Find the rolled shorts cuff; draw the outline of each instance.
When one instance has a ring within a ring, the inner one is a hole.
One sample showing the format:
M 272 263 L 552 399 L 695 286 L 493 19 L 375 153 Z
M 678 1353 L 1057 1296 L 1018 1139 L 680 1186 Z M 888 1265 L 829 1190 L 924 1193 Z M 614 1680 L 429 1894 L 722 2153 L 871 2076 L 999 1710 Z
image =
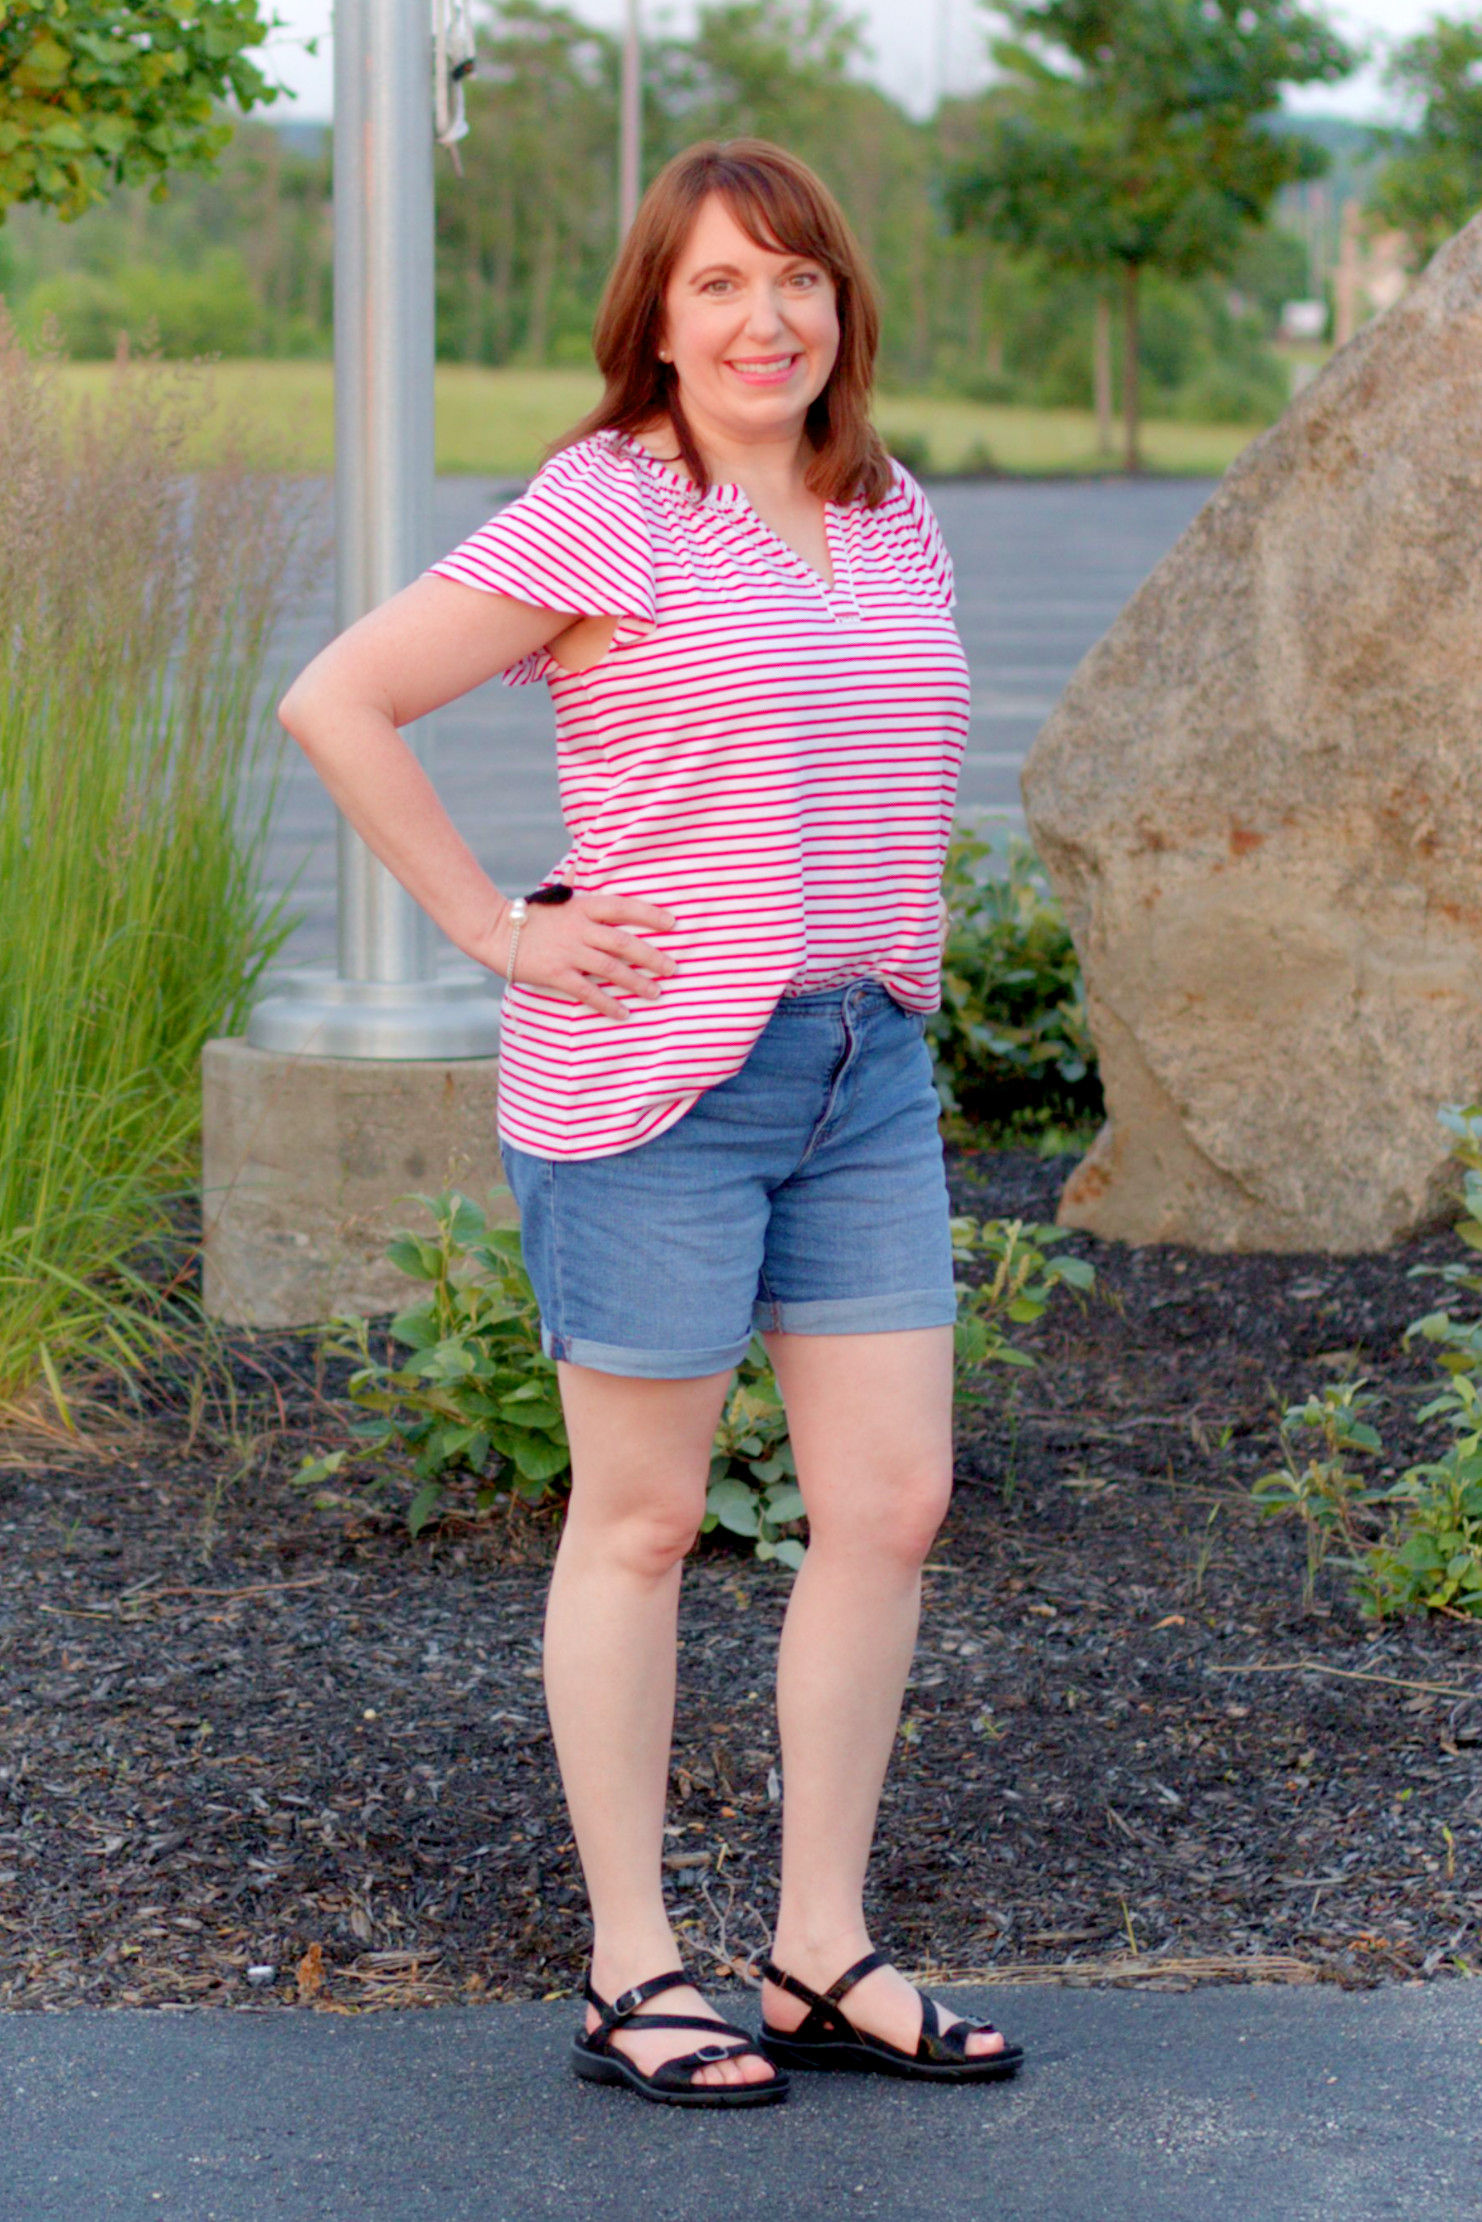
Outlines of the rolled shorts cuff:
M 753 1307 L 753 1328 L 760 1331 L 823 1335 L 892 1331 L 954 1324 L 958 1314 L 955 1288 L 938 1288 L 852 1298 L 797 1301 L 758 1299 Z
M 749 1348 L 750 1338 L 725 1346 L 699 1350 L 675 1351 L 636 1349 L 553 1333 L 542 1322 L 541 1343 L 545 1356 L 606 1373 L 641 1378 L 693 1378 L 729 1371 L 737 1367 Z

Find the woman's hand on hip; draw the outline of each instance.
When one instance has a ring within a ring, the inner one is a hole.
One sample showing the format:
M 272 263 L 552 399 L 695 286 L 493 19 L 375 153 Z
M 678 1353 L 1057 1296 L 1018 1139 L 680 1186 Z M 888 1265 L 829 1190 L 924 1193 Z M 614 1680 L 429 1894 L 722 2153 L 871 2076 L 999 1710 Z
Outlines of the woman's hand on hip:
M 626 1019 L 630 1011 L 607 990 L 617 988 L 651 1001 L 660 997 L 660 979 L 677 971 L 675 958 L 628 928 L 670 931 L 678 924 L 672 912 L 646 900 L 603 894 L 573 897 L 560 905 L 531 904 L 520 929 L 515 962 L 515 983 L 581 1002 L 611 1018 Z M 476 957 L 488 967 L 506 978 L 511 930 L 507 898 Z

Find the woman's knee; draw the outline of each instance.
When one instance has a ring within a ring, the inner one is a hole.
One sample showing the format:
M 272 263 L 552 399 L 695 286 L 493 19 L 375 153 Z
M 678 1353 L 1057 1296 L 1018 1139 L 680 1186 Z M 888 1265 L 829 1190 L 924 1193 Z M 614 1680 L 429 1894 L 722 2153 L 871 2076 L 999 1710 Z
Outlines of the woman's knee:
M 703 1491 L 685 1488 L 626 1497 L 621 1504 L 596 1505 L 584 1493 L 578 1480 L 568 1512 L 564 1539 L 569 1550 L 599 1558 L 603 1564 L 647 1580 L 663 1578 L 688 1555 L 697 1538 L 704 1511 Z
M 890 1558 L 908 1570 L 918 1567 L 930 1553 L 950 1505 L 952 1482 L 951 1464 L 930 1463 L 882 1475 L 866 1489 L 831 1491 L 827 1504 L 810 1513 L 810 1535 L 815 1542 Z

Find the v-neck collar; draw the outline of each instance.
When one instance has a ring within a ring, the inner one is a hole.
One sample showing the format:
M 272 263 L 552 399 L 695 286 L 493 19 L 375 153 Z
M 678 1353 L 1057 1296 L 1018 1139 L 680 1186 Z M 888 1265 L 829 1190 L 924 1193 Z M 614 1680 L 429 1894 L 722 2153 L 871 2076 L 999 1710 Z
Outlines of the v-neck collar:
M 776 549 L 782 559 L 818 589 L 833 610 L 834 603 L 842 603 L 846 612 L 852 614 L 854 601 L 843 545 L 844 535 L 835 531 L 836 504 L 823 500 L 825 538 L 833 577 L 829 581 L 763 518 L 744 489 L 736 482 L 713 481 L 703 496 L 690 480 L 682 477 L 630 435 L 618 434 L 625 451 L 637 457 L 648 469 L 681 496 L 688 497 L 696 510 L 743 512 Z

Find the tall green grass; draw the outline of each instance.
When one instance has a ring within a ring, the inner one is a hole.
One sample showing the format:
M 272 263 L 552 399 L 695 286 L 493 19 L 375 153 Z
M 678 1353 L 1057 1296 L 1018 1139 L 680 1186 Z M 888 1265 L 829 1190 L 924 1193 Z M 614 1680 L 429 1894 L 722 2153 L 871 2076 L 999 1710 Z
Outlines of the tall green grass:
M 209 373 L 121 360 L 82 406 L 63 396 L 59 363 L 28 359 L 0 312 L 0 1412 L 45 1377 L 60 1402 L 68 1372 L 100 1361 L 132 1366 L 167 1331 L 160 1301 L 162 1235 L 195 1177 L 203 1042 L 240 1024 L 262 973 L 293 926 L 282 904 L 259 900 L 260 869 L 277 781 L 265 663 L 274 619 L 313 559 L 304 489 L 229 452 L 195 472 L 183 467 L 211 398 Z

